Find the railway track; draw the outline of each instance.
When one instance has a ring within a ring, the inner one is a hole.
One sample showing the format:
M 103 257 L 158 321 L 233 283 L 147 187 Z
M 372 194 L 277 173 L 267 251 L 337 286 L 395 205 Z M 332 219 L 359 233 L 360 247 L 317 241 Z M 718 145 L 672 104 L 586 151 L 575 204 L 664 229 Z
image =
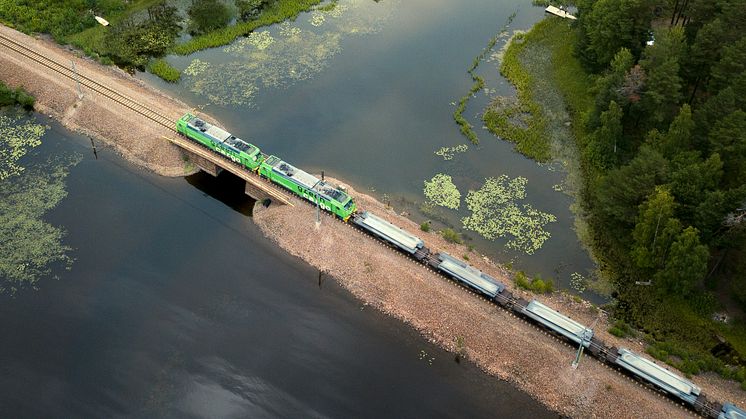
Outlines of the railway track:
M 90 78 L 85 75 L 74 71 L 70 68 L 58 62 L 35 51 L 31 48 L 1 34 L 0 35 L 0 45 L 63 76 L 79 83 L 83 86 L 139 114 L 172 131 L 175 131 L 174 119 L 161 114 L 138 102 L 134 99 Z

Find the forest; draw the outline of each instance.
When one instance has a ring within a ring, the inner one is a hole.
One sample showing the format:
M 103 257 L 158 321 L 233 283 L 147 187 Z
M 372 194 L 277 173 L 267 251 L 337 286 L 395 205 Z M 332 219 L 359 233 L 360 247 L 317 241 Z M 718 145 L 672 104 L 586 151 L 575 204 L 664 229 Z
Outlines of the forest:
M 623 335 L 629 323 L 642 331 L 651 345 L 647 352 L 689 373 L 712 370 L 741 382 L 746 390 L 746 330 L 743 317 L 746 300 L 746 76 L 746 1 L 740 0 L 583 0 L 576 2 L 578 19 L 572 26 L 574 56 L 587 74 L 592 98 L 588 107 L 572 109 L 584 180 L 581 198 L 591 232 L 592 244 L 603 274 L 614 282 L 616 302 L 614 313 L 621 323 L 615 332 Z M 727 318 L 715 313 L 729 313 Z

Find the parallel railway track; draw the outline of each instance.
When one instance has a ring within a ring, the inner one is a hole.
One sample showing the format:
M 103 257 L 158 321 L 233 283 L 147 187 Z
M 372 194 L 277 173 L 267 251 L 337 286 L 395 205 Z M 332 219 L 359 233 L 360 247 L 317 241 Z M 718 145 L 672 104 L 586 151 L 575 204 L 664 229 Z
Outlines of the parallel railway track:
M 175 131 L 174 119 L 161 114 L 138 102 L 134 99 L 115 90 L 83 74 L 74 71 L 70 68 L 58 62 L 35 51 L 31 48 L 1 34 L 0 35 L 0 45 L 71 80 L 78 82 L 84 87 L 105 97 L 139 114 L 172 131 Z

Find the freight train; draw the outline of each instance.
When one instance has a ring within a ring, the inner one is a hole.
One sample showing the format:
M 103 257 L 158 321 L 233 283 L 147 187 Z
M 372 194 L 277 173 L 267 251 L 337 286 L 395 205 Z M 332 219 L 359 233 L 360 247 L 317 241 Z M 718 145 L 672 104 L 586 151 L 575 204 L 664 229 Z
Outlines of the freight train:
M 717 419 L 746 419 L 746 411 L 731 403 L 722 404 L 708 399 L 694 383 L 625 348 L 610 346 L 595 336 L 592 329 L 558 312 L 536 300 L 529 301 L 513 295 L 502 282 L 445 252 L 434 252 L 425 246 L 425 242 L 415 235 L 368 211 L 359 211 L 351 197 L 342 189 L 331 185 L 285 162 L 278 157 L 265 155 L 258 148 L 191 114 L 185 114 L 177 123 L 177 132 L 206 147 L 287 190 L 319 206 L 391 246 L 403 252 L 424 265 L 476 292 L 497 305 L 533 323 L 559 338 L 576 345 L 580 345 L 600 361 L 614 367 L 647 384 L 651 387 L 688 406 L 696 412 L 708 418 Z

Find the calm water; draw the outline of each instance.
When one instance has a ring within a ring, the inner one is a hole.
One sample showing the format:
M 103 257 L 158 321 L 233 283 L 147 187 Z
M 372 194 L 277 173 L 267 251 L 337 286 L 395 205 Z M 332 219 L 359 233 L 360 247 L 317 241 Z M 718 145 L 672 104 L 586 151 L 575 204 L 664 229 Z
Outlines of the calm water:
M 246 213 L 253 205 L 236 179 L 198 176 L 187 179 L 165 179 L 134 168 L 109 151 L 99 149 L 99 159 L 93 159 L 89 139 L 69 134 L 50 122 L 53 127 L 27 162 L 53 155 L 84 154 L 68 178 L 69 196 L 45 218 L 54 225 L 64 225 L 75 261 L 70 272 L 55 268 L 60 280 L 41 280 L 38 291 L 23 290 L 14 297 L 0 294 L 0 417 L 333 417 L 554 417 L 528 396 L 464 363 L 454 363 L 453 356 L 432 346 L 411 329 L 362 305 L 329 279 L 319 284 L 319 273 L 265 241 Z
M 553 189 L 564 181 L 564 174 L 553 166 L 539 165 L 513 151 L 512 144 L 497 139 L 482 128 L 479 114 L 494 94 L 510 94 L 511 87 L 499 76 L 497 60 L 491 59 L 482 63 L 476 72 L 485 78 L 489 92 L 478 92 L 463 115 L 472 122 L 481 139 L 480 147 L 469 145 L 469 150 L 448 162 L 433 153 L 440 148 L 469 143 L 452 120 L 455 102 L 467 92 L 472 82 L 466 72 L 472 61 L 507 22 L 511 13 L 517 13 L 509 30 L 528 28 L 543 16 L 543 9 L 531 6 L 529 0 L 399 1 L 340 0 L 339 17 L 327 15 L 321 25 L 313 14 L 302 14 L 293 24 L 268 28 L 272 43 L 239 41 L 230 47 L 204 51 L 189 57 L 169 57 L 178 68 L 186 68 L 196 59 L 207 67 L 194 75 L 187 74 L 177 86 L 168 85 L 145 73 L 141 77 L 219 118 L 228 129 L 265 149 L 311 171 L 333 174 L 381 198 L 388 198 L 398 210 L 408 210 L 417 221 L 427 218 L 416 209 L 423 200 L 423 182 L 438 173 L 450 174 L 464 197 L 469 189 L 478 189 L 487 177 L 527 177 L 527 202 L 539 210 L 556 215 L 557 221 L 546 226 L 552 237 L 532 256 L 504 249 L 505 239 L 493 242 L 481 239 L 477 233 L 465 232 L 480 251 L 501 262 L 513 261 L 516 268 L 554 278 L 566 287 L 573 271 L 587 276 L 594 266 L 573 230 L 572 198 Z M 460 211 L 443 210 L 446 223 L 456 227 L 468 212 L 463 201 Z M 291 31 L 298 31 L 303 41 L 291 37 Z M 495 50 L 505 44 L 502 38 Z

